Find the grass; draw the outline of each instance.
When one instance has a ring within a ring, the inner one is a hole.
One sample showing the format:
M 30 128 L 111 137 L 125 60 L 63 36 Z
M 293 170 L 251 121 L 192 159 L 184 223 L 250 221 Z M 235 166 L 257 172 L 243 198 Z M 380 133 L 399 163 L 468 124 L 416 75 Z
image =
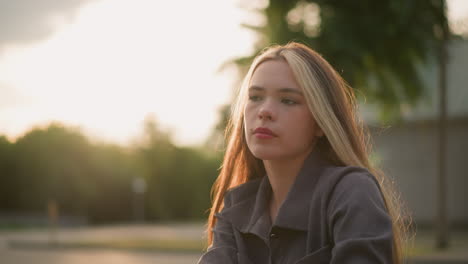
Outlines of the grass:
M 199 240 L 169 239 L 150 240 L 132 239 L 123 240 L 125 239 L 119 239 L 121 240 L 95 241 L 88 241 L 84 240 L 76 241 L 59 241 L 55 242 L 41 241 L 28 241 L 14 240 L 8 242 L 10 246 L 16 248 L 55 249 L 109 249 L 126 250 L 149 251 L 189 253 L 201 253 L 206 247 L 205 241 Z
M 449 247 L 445 249 L 439 249 L 435 248 L 435 237 L 433 233 L 422 232 L 411 241 L 404 247 L 404 252 L 405 256 L 412 257 L 435 256 L 466 256 L 466 252 L 468 248 L 468 232 L 465 230 L 458 231 L 453 231 L 451 238 L 450 237 Z
M 40 229 L 45 229 L 49 226 L 45 225 L 33 225 L 13 223 L 0 223 L 0 231 L 19 231 L 23 230 Z
M 205 243 L 201 240 L 192 240 L 172 239 L 146 240 L 131 239 L 127 240 L 99 241 L 87 241 L 71 242 L 63 243 L 67 246 L 71 246 L 89 248 L 108 248 L 115 249 L 138 250 L 159 251 L 182 252 L 202 252 L 205 247 Z

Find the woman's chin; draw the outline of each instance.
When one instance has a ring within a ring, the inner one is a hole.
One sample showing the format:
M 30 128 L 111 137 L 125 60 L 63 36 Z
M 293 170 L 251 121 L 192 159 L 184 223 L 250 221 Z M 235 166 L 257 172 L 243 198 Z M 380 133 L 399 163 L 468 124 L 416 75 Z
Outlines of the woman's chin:
M 251 150 L 252 154 L 257 158 L 263 160 L 272 160 L 279 159 L 282 157 L 281 153 L 279 153 L 276 151 L 269 149 L 253 149 L 255 150 Z

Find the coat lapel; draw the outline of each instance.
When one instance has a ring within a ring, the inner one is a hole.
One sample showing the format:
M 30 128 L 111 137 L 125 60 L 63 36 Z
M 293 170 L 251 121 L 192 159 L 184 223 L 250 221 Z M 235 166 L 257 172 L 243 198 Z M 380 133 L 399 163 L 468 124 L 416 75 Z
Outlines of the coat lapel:
M 236 187 L 230 191 L 231 199 L 233 203 L 229 208 L 225 208 L 219 213 L 216 216 L 231 222 L 236 229 L 243 233 L 252 233 L 265 240 L 268 239 L 270 230 L 272 225 L 270 219 L 268 207 L 272 192 L 268 177 L 264 176 L 260 178 L 255 179 Z M 300 171 L 285 200 L 279 210 L 274 225 L 279 227 L 305 231 L 308 231 L 310 202 L 315 187 L 320 176 L 327 163 L 321 159 L 319 151 L 312 151 L 306 159 Z
M 310 208 L 310 203 L 316 186 L 319 179 L 322 175 L 325 167 L 326 169 L 327 162 L 320 157 L 320 154 L 316 149 L 309 154 L 302 167 L 279 210 L 275 221 L 274 226 L 304 231 L 308 231 L 309 219 L 308 219 Z

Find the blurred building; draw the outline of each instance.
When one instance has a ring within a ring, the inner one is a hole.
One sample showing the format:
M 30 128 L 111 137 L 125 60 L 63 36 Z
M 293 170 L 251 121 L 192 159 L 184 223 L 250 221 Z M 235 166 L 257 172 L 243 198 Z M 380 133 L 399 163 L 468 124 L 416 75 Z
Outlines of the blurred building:
M 413 215 L 413 218 L 418 226 L 429 226 L 434 223 L 437 207 L 437 170 L 439 94 L 438 87 L 438 66 L 435 59 L 430 65 L 422 69 L 425 84 L 429 93 L 427 98 L 415 107 L 406 109 L 403 114 L 403 122 L 386 128 L 378 127 L 375 109 L 370 106 L 362 106 L 362 115 L 371 128 L 377 157 L 385 172 L 395 179 L 397 186 Z M 459 227 L 468 228 L 468 211 L 467 200 L 468 174 L 466 166 L 468 162 L 468 40 L 458 40 L 451 43 L 448 49 L 449 50 L 447 100 L 447 139 L 446 152 L 447 200 L 448 218 L 452 227 Z

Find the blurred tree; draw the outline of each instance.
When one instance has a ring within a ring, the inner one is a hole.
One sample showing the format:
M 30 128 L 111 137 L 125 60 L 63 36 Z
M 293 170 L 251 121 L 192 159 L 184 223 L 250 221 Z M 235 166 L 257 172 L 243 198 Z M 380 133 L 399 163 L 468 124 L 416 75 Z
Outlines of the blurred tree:
M 131 203 L 132 199 L 131 180 L 135 173 L 134 154 L 130 151 L 122 147 L 115 145 L 102 143 L 93 145 L 90 155 L 91 165 L 90 176 L 87 181 L 93 186 L 87 213 L 90 221 L 94 223 L 98 223 L 116 221 L 128 221 L 131 217 L 132 207 Z
M 206 139 L 204 143 L 204 147 L 212 151 L 217 152 L 224 152 L 224 145 L 225 129 L 228 123 L 230 117 L 231 111 L 231 105 L 227 104 L 221 106 L 218 110 L 218 120 L 216 126 L 212 130 L 210 134 Z
M 0 208 L 12 212 L 43 212 L 48 201 L 52 200 L 58 203 L 60 214 L 87 216 L 91 222 L 99 222 L 113 220 L 127 220 L 131 209 L 130 202 L 130 177 L 132 169 L 131 155 L 122 148 L 117 146 L 102 144 L 91 145 L 79 130 L 66 127 L 58 123 L 54 123 L 44 128 L 34 128 L 18 139 L 11 147 L 12 151 L 8 157 L 0 156 L 0 164 L 11 164 L 6 168 L 0 165 L 1 186 L 5 186 L 8 199 L 0 199 Z M 0 142 L 0 154 L 4 149 Z
M 154 219 L 164 218 L 167 204 L 164 198 L 168 183 L 167 182 L 171 173 L 170 168 L 174 160 L 175 147 L 172 143 L 169 132 L 163 131 L 159 126 L 154 116 L 148 116 L 145 121 L 144 126 L 144 132 L 143 139 L 136 148 L 137 161 L 139 162 L 140 171 L 138 172 L 139 176 L 145 178 L 147 183 L 147 188 L 146 201 L 147 208 L 146 212 L 148 217 Z
M 342 75 L 351 86 L 362 91 L 368 100 L 379 107 L 381 120 L 399 119 L 402 106 L 415 104 L 424 94 L 424 89 L 419 72 L 420 66 L 428 61 L 428 57 L 436 55 L 439 31 L 448 23 L 443 0 L 384 0 L 380 1 L 368 0 L 351 1 L 329 0 L 307 0 L 292 1 L 270 0 L 268 6 L 254 7 L 259 1 L 250 2 L 246 8 L 259 17 L 260 22 L 243 25 L 258 33 L 259 38 L 255 45 L 255 52 L 249 56 L 238 58 L 230 62 L 236 65 L 243 75 L 255 56 L 266 46 L 273 44 L 284 44 L 292 40 L 304 43 L 321 53 Z
M 13 198 L 18 187 L 18 183 L 15 176 L 14 156 L 14 146 L 5 136 L 0 136 L 0 194 L 0 208 L 4 210 L 11 210 L 16 207 L 15 201 Z
M 60 215 L 86 215 L 91 223 L 100 223 L 131 220 L 133 207 L 132 178 L 143 177 L 149 185 L 145 194 L 148 220 L 167 220 L 202 219 L 210 204 L 210 188 L 216 176 L 216 171 L 220 163 L 219 155 L 208 150 L 184 147 L 179 147 L 173 144 L 169 133 L 162 130 L 151 116 L 145 123 L 145 132 L 140 143 L 135 148 L 126 148 L 115 145 L 99 143 L 91 144 L 80 131 L 55 123 L 43 128 L 34 128 L 21 137 L 14 143 L 9 142 L 6 137 L 0 136 L 0 211 L 9 213 L 28 212 L 45 212 L 47 201 L 52 200 L 58 203 Z
M 203 217 L 203 212 L 209 208 L 210 200 L 209 194 L 211 186 L 216 176 L 216 170 L 220 162 L 216 155 L 204 152 L 198 149 L 177 147 L 172 143 L 170 134 L 159 127 L 154 117 L 149 117 L 145 122 L 145 130 L 144 141 L 137 148 L 138 161 L 142 163 L 139 167 L 143 169 L 140 173 L 146 180 L 148 184 L 146 197 L 147 215 L 150 219 L 161 220 L 199 218 Z
M 19 186 L 19 190 L 16 194 L 15 200 L 19 202 L 18 206 L 22 209 L 43 211 L 49 199 L 57 200 L 60 207 L 67 208 L 70 213 L 83 213 L 86 209 L 90 190 L 95 187 L 87 177 L 91 177 L 89 153 L 90 155 L 90 146 L 86 138 L 77 131 L 68 129 L 57 123 L 54 123 L 44 129 L 37 128 L 30 131 L 17 140 L 15 148 L 16 154 L 17 177 Z

